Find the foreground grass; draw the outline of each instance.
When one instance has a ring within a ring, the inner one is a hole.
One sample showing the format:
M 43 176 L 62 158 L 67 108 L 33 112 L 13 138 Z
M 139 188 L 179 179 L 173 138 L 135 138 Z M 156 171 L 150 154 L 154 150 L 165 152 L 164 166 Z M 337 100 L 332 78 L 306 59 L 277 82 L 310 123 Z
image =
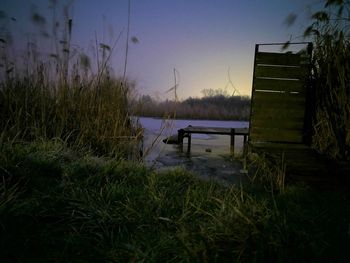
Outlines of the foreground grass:
M 282 262 L 317 261 L 346 261 L 350 259 L 350 200 L 345 193 L 319 192 L 303 186 L 287 186 L 283 192 L 273 194 L 265 189 L 252 186 L 226 188 L 213 182 L 203 182 L 181 169 L 163 173 L 152 172 L 141 166 L 122 161 L 94 157 L 85 152 L 74 152 L 59 142 L 52 141 L 18 145 L 1 145 L 0 160 L 0 174 L 2 178 L 0 190 L 0 248 L 1 262 L 187 262 L 278 261 Z

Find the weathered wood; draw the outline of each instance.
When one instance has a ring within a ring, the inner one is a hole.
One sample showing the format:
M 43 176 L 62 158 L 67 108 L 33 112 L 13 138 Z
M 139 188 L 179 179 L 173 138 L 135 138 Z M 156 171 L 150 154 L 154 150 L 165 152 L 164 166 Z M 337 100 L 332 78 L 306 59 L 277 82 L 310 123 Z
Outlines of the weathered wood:
M 234 154 L 235 138 L 235 129 L 233 128 L 231 129 L 230 144 L 230 150 L 232 154 Z
M 286 145 L 290 145 L 290 150 L 294 147 L 305 150 L 305 132 L 306 96 L 308 93 L 308 77 L 310 73 L 310 55 L 300 54 L 282 53 L 259 52 L 259 45 L 257 45 L 255 55 L 252 96 L 250 126 L 249 143 L 255 149 L 260 145 L 264 144 L 264 152 L 276 151 L 283 152 Z
M 305 58 L 301 58 L 299 54 L 281 53 L 261 52 L 256 53 L 256 63 L 259 64 L 280 65 L 299 66 L 302 60 L 305 60 Z
M 297 119 L 299 118 L 292 119 L 290 118 L 286 120 L 282 118 L 277 119 L 273 120 L 267 117 L 265 118 L 256 118 L 255 120 L 253 116 L 251 119 L 251 123 L 252 127 L 259 129 L 263 128 L 288 129 L 298 129 L 303 130 L 304 128 L 304 123 L 302 119 Z
M 261 65 L 257 65 L 255 69 L 255 77 L 258 78 L 267 78 L 288 79 L 304 79 L 306 75 L 307 76 L 308 72 L 308 68 L 306 67 L 298 67 L 290 66 L 292 67 L 286 66 L 288 67 L 282 66 Z
M 187 152 L 190 153 L 191 149 L 191 133 L 188 133 L 188 145 Z
M 275 92 L 268 92 L 261 90 L 253 90 L 253 94 L 254 98 L 252 102 L 250 123 L 251 127 L 250 132 L 250 141 L 284 142 L 301 143 L 304 141 L 304 134 L 305 104 L 305 93 Z M 283 81 L 277 81 L 281 83 Z
M 296 130 L 292 129 L 269 128 L 256 127 L 252 127 L 250 130 L 250 140 L 252 141 L 267 142 L 286 142 L 299 143 L 303 143 L 303 136 L 304 138 L 303 130 L 297 129 Z
M 185 132 L 196 134 L 208 134 L 227 135 L 231 135 L 231 132 L 232 128 L 214 127 L 193 126 L 188 126 L 188 127 L 181 129 Z M 248 129 L 246 128 L 234 128 L 235 134 L 236 135 L 248 135 Z
M 249 131 L 248 128 L 231 128 L 213 127 L 191 126 L 181 129 L 178 130 L 178 140 L 182 150 L 183 148 L 183 139 L 184 137 L 188 137 L 188 143 L 187 152 L 189 153 L 191 149 L 191 135 L 194 134 L 208 134 L 225 135 L 229 135 L 231 136 L 230 143 L 230 148 L 232 153 L 234 154 L 234 142 L 235 136 L 243 136 L 244 138 L 244 142 L 246 142 Z
M 304 81 L 297 80 L 279 79 L 271 79 L 255 78 L 253 88 L 254 91 L 258 90 L 277 91 L 294 92 L 305 93 L 306 91 L 306 86 Z
M 305 56 L 305 54 L 294 54 L 259 52 L 259 45 L 256 45 L 253 81 L 250 126 L 249 144 L 254 151 L 262 150 L 266 154 L 277 154 L 278 158 L 285 156 L 288 173 L 296 171 L 305 171 L 310 172 L 320 170 L 319 159 L 316 160 L 314 152 L 305 143 L 306 97 L 309 92 L 308 79 L 310 72 L 310 56 Z M 308 45 L 308 50 L 311 55 L 310 45 Z
M 183 129 L 179 129 L 178 132 L 178 142 L 181 150 L 183 150 L 183 145 L 184 131 Z
M 286 121 L 283 119 L 278 119 L 274 121 L 268 118 L 264 119 L 260 119 L 252 120 L 252 126 L 256 128 L 257 129 L 264 128 L 268 128 L 268 129 L 272 128 L 284 130 L 287 129 L 299 130 L 303 130 L 304 128 L 304 124 L 303 120 L 300 120 L 296 119 L 295 121 L 291 121 L 291 120 Z
M 252 146 L 253 145 L 255 149 L 264 150 L 271 150 L 271 152 L 275 152 L 280 153 L 289 151 L 290 152 L 301 150 L 303 151 L 305 150 L 306 151 L 311 148 L 305 144 L 285 143 L 263 142 L 252 142 Z
M 254 96 L 251 106 L 252 104 L 252 107 L 253 111 L 255 107 L 262 107 L 264 108 L 273 107 L 277 109 L 280 108 L 292 107 L 296 107 L 297 105 L 301 105 L 305 107 L 305 103 L 306 99 L 304 94 L 286 93 L 281 93 L 263 92 L 257 91 L 252 95 Z
M 276 105 L 267 105 L 263 108 L 262 106 L 254 108 L 254 109 L 251 114 L 252 115 L 251 117 L 255 120 L 263 119 L 264 121 L 267 119 L 283 119 L 287 117 L 292 119 L 294 121 L 298 120 L 302 121 L 304 120 L 305 108 L 301 105 L 296 104 L 295 107 L 285 107 L 285 105 L 281 104 L 279 106 L 275 104 Z
M 264 99 L 260 97 L 262 96 L 257 95 L 257 101 L 252 102 L 253 106 L 251 113 L 256 114 L 260 113 L 260 115 L 264 115 L 265 110 L 267 114 L 271 113 L 272 114 L 278 114 L 278 111 L 282 110 L 283 111 L 287 111 L 291 113 L 304 112 L 305 110 L 305 99 L 301 97 L 300 98 L 296 98 L 294 97 L 289 99 L 283 98 L 282 97 L 280 101 L 276 98 L 268 98 Z

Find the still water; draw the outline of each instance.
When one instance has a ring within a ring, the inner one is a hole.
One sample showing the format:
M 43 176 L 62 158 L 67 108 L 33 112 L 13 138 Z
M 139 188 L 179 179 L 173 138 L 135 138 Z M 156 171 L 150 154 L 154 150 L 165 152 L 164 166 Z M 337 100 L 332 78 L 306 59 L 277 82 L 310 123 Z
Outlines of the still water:
M 247 128 L 250 123 L 242 121 L 227 121 L 205 120 L 166 120 L 155 118 L 148 118 L 140 117 L 139 122 L 144 129 L 144 157 L 146 165 L 152 168 L 159 170 L 173 168 L 179 166 L 183 167 L 191 171 L 203 179 L 212 179 L 220 181 L 226 184 L 230 184 L 239 182 L 242 175 L 240 172 L 242 165 L 238 159 L 233 160 L 230 151 L 230 136 L 226 135 L 218 135 L 192 134 L 191 152 L 187 155 L 187 138 L 184 139 L 184 150 L 182 153 L 178 145 L 172 145 L 163 143 L 163 139 L 177 133 L 178 129 L 187 127 L 188 125 L 197 126 L 213 127 L 236 128 Z M 242 151 L 243 141 L 243 136 L 236 136 L 235 143 L 235 153 L 238 155 Z

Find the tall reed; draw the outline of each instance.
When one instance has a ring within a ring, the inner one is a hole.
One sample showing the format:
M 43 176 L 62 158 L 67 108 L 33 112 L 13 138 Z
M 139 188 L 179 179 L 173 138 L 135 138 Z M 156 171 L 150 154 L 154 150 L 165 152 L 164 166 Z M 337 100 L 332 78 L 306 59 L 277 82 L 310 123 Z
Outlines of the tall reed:
M 315 46 L 314 53 L 315 93 L 314 133 L 313 142 L 315 148 L 333 158 L 350 159 L 350 40 L 350 9 L 349 11 L 350 1 L 338 1 L 326 0 L 324 10 L 317 12 L 312 16 L 314 22 L 305 30 L 305 35 L 313 38 Z
M 141 135 L 140 129 L 136 130 L 129 119 L 128 108 L 128 92 L 129 82 L 124 78 L 111 78 L 108 62 L 113 49 L 102 43 L 96 47 L 97 58 L 100 49 L 104 55 L 101 61 L 97 61 L 98 67 L 97 73 L 92 73 L 89 57 L 83 53 L 72 49 L 70 43 L 73 22 L 66 11 L 63 21 L 63 36 L 58 41 L 57 29 L 53 30 L 52 36 L 56 48 L 55 53 L 45 57 L 38 51 L 38 47 L 29 45 L 24 62 L 9 56 L 7 51 L 11 49 L 11 44 L 3 38 L 1 49 L 3 55 L 0 59 L 3 65 L 8 65 L 11 61 L 11 70 L 6 66 L 0 69 L 3 77 L 0 81 L 0 140 L 5 141 L 34 141 L 40 139 L 46 139 L 59 138 L 72 146 L 89 148 L 97 154 L 109 154 L 124 157 L 135 150 Z M 34 22 L 43 22 L 47 21 L 38 14 L 34 14 Z
M 32 141 L 38 139 L 49 139 L 58 137 L 72 145 L 87 147 L 93 149 L 98 153 L 116 152 L 127 145 L 126 141 L 130 138 L 132 128 L 128 118 L 127 105 L 127 87 L 124 87 L 122 82 L 104 77 L 99 83 L 87 84 L 83 82 L 55 83 L 50 83 L 46 77 L 44 65 L 40 65 L 32 76 L 16 76 L 1 84 L 0 93 L 0 127 L 2 131 L 2 138 L 8 140 Z
M 324 5 L 322 9 L 312 14 L 311 19 L 311 23 L 304 32 L 304 38 L 312 40 L 314 45 L 313 60 L 313 88 L 310 94 L 312 99 L 310 107 L 314 130 L 312 143 L 315 149 L 335 159 L 350 159 L 350 8 L 350 0 L 323 0 Z M 285 19 L 287 24 L 293 24 L 297 16 L 292 14 Z

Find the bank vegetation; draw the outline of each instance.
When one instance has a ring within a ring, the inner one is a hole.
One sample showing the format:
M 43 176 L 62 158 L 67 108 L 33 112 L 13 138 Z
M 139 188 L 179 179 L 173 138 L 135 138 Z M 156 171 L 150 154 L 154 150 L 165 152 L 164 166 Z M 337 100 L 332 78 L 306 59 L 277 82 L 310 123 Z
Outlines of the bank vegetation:
M 148 95 L 141 96 L 139 99 L 134 101 L 134 111 L 137 116 L 166 118 L 170 117 L 182 119 L 196 119 L 219 120 L 249 120 L 250 108 L 250 98 L 247 96 L 231 96 L 224 94 L 217 93 L 212 95 L 207 95 L 200 98 L 188 98 L 182 101 L 168 100 L 162 101 L 158 101 L 150 96 Z

